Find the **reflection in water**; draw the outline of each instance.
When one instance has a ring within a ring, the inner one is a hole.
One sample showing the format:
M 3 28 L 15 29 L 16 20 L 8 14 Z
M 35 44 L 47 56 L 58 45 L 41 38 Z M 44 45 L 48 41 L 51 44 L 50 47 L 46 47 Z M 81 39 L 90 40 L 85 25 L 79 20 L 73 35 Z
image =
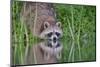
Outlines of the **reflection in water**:
M 61 56 L 61 52 L 63 47 L 60 41 L 56 40 L 58 41 L 54 42 L 49 40 L 45 41 L 44 41 L 33 45 L 30 49 L 27 56 L 26 63 L 27 64 L 38 64 L 51 63 L 56 63 L 57 61 L 58 60 L 59 60 Z

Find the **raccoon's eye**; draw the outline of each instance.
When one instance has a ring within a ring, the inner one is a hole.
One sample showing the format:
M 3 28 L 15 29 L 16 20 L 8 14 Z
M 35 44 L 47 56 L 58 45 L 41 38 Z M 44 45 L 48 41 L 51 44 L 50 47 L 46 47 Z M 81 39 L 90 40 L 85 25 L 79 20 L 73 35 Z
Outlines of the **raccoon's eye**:
M 53 33 L 51 32 L 46 35 L 49 37 L 51 37 Z
M 55 34 L 58 36 L 60 36 L 60 33 L 56 32 Z
M 60 46 L 59 42 L 56 46 L 56 48 Z
M 48 47 L 52 47 L 52 44 L 50 43 L 47 44 Z

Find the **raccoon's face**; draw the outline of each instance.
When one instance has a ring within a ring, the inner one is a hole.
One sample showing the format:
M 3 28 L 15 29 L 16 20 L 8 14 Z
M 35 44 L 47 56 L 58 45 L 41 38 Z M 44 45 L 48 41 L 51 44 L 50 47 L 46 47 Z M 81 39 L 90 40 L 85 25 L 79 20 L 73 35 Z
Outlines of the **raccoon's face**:
M 45 38 L 53 41 L 56 42 L 56 40 L 57 40 L 62 36 L 61 23 L 59 22 L 55 23 L 57 24 L 51 25 L 48 23 L 50 22 L 45 22 L 44 25 L 44 29 L 43 33 L 44 31 L 44 36 Z
M 44 45 L 42 43 L 40 46 L 44 52 L 45 52 L 51 55 L 55 55 L 54 56 L 60 53 L 62 49 L 63 46 L 62 45 L 60 42 L 60 41 L 57 40 L 56 42 L 48 40 Z

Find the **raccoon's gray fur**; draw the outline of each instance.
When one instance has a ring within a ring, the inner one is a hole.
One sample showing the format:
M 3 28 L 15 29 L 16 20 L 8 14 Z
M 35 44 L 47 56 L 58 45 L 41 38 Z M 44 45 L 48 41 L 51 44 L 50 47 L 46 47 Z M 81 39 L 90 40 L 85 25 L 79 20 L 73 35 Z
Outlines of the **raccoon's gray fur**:
M 32 63 L 39 64 L 52 63 L 57 63 L 57 61 L 59 58 L 60 55 L 61 57 L 62 46 L 63 45 L 58 42 L 57 43 L 53 43 L 53 41 L 47 41 L 49 42 L 45 41 L 34 45 L 33 46 L 32 48 L 31 48 L 27 57 L 27 58 L 26 62 L 27 60 L 26 64 L 34 64 Z
M 21 13 L 21 18 L 22 22 L 23 22 L 28 26 L 26 27 L 30 27 L 29 28 L 33 34 L 35 36 L 39 37 L 43 39 L 58 39 L 62 34 L 61 26 L 60 22 L 57 22 L 56 20 L 56 16 L 53 8 L 53 4 L 49 3 L 45 3 L 35 2 L 24 2 L 23 7 Z M 50 34 L 52 31 L 52 33 L 49 37 L 49 32 Z M 55 34 L 58 33 L 58 36 Z

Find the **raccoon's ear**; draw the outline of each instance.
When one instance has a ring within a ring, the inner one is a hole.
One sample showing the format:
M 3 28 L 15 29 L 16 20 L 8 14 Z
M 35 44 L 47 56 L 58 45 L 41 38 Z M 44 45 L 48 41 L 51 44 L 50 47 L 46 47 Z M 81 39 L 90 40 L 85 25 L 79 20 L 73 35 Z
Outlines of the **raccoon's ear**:
M 44 29 L 48 28 L 50 24 L 48 23 L 50 22 L 44 22 Z
M 59 27 L 61 27 L 61 22 L 57 22 L 56 25 Z

